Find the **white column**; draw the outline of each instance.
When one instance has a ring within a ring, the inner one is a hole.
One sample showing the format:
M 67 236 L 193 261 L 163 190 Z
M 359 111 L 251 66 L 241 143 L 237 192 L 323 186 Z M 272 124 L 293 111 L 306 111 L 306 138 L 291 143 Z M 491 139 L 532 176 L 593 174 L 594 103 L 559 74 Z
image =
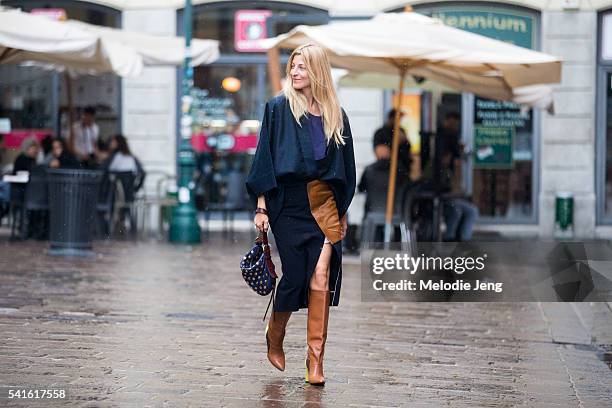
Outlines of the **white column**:
M 341 88 L 339 92 L 339 97 L 342 105 L 348 115 L 354 142 L 355 157 L 358 183 L 365 167 L 375 161 L 375 157 L 372 148 L 372 141 L 374 133 L 383 123 L 383 91 L 376 89 L 350 88 Z M 355 197 L 351 204 L 348 217 L 351 224 L 360 224 L 363 216 L 365 199 L 365 194 L 356 193 Z
M 122 89 L 122 126 L 123 132 L 128 139 L 133 152 L 142 162 L 145 169 L 152 177 L 147 177 L 147 190 L 155 189 L 156 173 L 163 172 L 175 175 L 176 149 L 176 68 L 170 67 L 144 68 L 142 76 L 132 79 L 124 79 Z M 176 11 L 172 9 L 136 9 L 123 11 L 123 29 L 137 31 L 160 35 L 176 35 Z
M 552 236 L 554 230 L 555 202 L 555 191 L 567 191 L 574 194 L 574 225 L 576 238 L 593 238 L 595 233 L 595 104 L 595 89 L 597 20 L 595 11 L 545 11 L 543 15 L 543 51 L 564 58 L 562 83 L 554 87 L 555 115 L 543 114 L 541 138 L 541 185 L 539 203 L 540 235 L 546 237 Z

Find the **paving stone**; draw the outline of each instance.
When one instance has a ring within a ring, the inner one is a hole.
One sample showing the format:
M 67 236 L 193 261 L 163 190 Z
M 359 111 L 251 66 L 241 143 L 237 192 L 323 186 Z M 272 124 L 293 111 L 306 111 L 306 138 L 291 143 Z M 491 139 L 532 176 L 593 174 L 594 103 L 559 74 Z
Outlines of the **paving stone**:
M 288 326 L 285 347 L 288 367 L 284 373 L 273 369 L 266 359 L 263 314 L 268 299 L 255 295 L 243 282 L 236 262 L 251 244 L 248 236 L 225 237 L 214 234 L 199 246 L 175 246 L 162 243 L 121 241 L 96 243 L 95 258 L 65 258 L 48 256 L 45 242 L 0 242 L 0 386 L 66 388 L 70 398 L 43 406 L 116 407 L 392 407 L 612 407 L 612 372 L 600 358 L 602 348 L 612 342 L 612 313 L 608 304 L 514 303 L 409 303 L 361 302 L 359 263 L 347 256 L 340 307 L 331 309 L 325 365 L 327 384 L 322 388 L 303 383 L 306 329 L 306 310 L 294 313 Z M 38 406 L 29 402 L 1 400 L 0 406 Z

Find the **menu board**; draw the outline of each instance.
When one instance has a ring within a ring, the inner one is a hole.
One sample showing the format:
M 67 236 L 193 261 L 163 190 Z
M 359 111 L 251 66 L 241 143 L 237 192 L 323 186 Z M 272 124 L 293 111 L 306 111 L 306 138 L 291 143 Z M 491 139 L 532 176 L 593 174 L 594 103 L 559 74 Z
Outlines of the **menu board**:
M 483 168 L 508 169 L 513 167 L 513 144 L 515 131 L 513 127 L 496 127 L 476 126 L 474 136 L 474 168 Z

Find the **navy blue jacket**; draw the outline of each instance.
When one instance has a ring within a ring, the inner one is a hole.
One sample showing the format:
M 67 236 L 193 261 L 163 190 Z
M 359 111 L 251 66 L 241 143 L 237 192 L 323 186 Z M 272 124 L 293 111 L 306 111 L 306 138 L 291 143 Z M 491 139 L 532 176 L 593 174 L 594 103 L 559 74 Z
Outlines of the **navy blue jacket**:
M 345 144 L 337 147 L 332 139 L 329 144 L 324 168 L 319 171 L 314 155 L 307 117 L 302 117 L 299 125 L 294 118 L 287 99 L 281 95 L 272 99 L 266 103 L 258 144 L 253 163 L 246 181 L 246 187 L 254 210 L 258 196 L 264 194 L 271 224 L 275 222 L 283 204 L 283 184 L 318 179 L 328 182 L 334 194 L 340 218 L 344 216 L 354 196 L 356 184 L 356 175 L 353 142 L 347 114 L 342 109 L 344 130 L 343 135 Z

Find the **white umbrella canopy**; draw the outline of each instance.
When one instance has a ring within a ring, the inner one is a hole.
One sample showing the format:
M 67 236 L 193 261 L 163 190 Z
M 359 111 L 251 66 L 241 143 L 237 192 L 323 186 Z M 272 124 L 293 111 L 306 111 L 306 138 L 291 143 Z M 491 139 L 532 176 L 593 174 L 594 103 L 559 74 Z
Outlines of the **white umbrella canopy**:
M 32 15 L 13 9 L 0 9 L 0 64 L 12 64 L 27 63 L 39 65 L 61 71 L 68 70 L 74 73 L 93 74 L 112 72 L 122 76 L 136 76 L 142 71 L 143 63 L 142 58 L 132 49 L 121 44 L 110 43 L 72 24 L 55 21 L 43 16 Z
M 298 26 L 286 34 L 264 41 L 266 47 L 293 48 L 313 41 L 327 50 L 333 66 L 355 72 L 373 72 L 398 76 L 404 69 L 410 74 L 425 77 L 455 89 L 475 93 L 481 96 L 494 99 L 512 100 L 515 96 L 513 89 L 530 85 L 561 82 L 561 60 L 553 56 L 527 49 L 444 25 L 441 21 L 412 12 L 380 14 L 367 21 L 340 22 L 319 26 Z
M 395 75 L 384 74 L 369 72 L 353 72 L 343 69 L 335 68 L 336 74 L 336 83 L 340 86 L 363 88 L 390 89 L 397 89 L 399 78 Z M 552 87 L 545 85 L 530 85 L 521 87 L 513 88 L 513 95 L 511 101 L 521 105 L 525 109 L 529 107 L 545 110 L 552 114 L 554 113 L 554 104 Z M 425 91 L 436 92 L 454 92 L 456 89 L 438 82 L 429 80 L 417 82 L 413 76 L 408 75 L 404 84 L 404 88 L 417 88 Z
M 348 70 L 339 68 L 332 68 L 332 73 L 338 86 L 343 87 L 386 89 L 397 90 L 399 78 L 395 75 L 383 74 L 372 72 L 352 72 Z M 456 89 L 434 81 L 418 81 L 412 76 L 408 75 L 405 79 L 404 84 L 404 89 L 409 88 L 413 89 L 417 88 L 424 91 L 439 92 L 452 92 Z
M 141 55 L 145 66 L 178 66 L 183 63 L 185 56 L 185 40 L 183 37 L 169 36 L 157 36 L 93 25 L 77 21 L 69 21 L 69 24 L 98 36 L 104 40 L 119 44 L 133 49 Z M 196 66 L 204 64 L 210 64 L 219 58 L 219 42 L 215 40 L 192 39 L 190 47 L 191 57 L 191 65 Z
M 46 17 L 34 15 L 14 9 L 0 9 L 0 64 L 17 63 L 27 63 L 73 74 L 92 74 L 113 73 L 123 77 L 134 77 L 140 75 L 144 66 L 179 66 L 183 63 L 185 55 L 184 38 L 172 36 L 157 36 L 92 25 L 72 20 L 62 22 L 50 20 Z M 210 40 L 191 40 L 192 66 L 211 63 L 219 58 L 218 41 Z

